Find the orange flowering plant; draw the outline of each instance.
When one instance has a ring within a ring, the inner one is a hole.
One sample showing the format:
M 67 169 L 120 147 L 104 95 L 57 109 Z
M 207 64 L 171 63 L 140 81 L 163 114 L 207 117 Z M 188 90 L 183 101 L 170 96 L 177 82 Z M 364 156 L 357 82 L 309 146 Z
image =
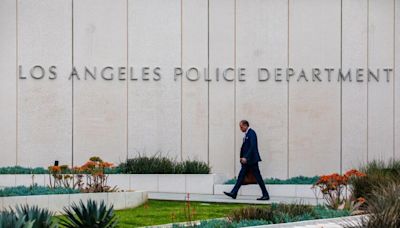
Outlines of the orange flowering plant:
M 60 166 L 51 166 L 48 168 L 50 175 L 50 187 L 65 187 L 69 188 L 78 189 L 82 192 L 102 192 L 117 191 L 116 187 L 111 187 L 107 185 L 108 176 L 105 172 L 105 169 L 114 167 L 115 166 L 111 163 L 103 161 L 100 157 L 91 157 L 84 165 L 70 168 L 66 165 Z
M 114 167 L 115 166 L 111 163 L 103 161 L 100 157 L 91 157 L 85 164 L 80 167 L 77 168 L 82 176 L 82 173 L 86 178 L 86 187 L 81 189 L 81 191 L 86 192 L 105 192 L 116 191 L 116 187 L 111 187 L 107 185 L 108 175 L 105 174 L 105 169 Z
M 353 207 L 354 208 L 360 206 L 354 202 L 359 202 L 361 206 L 363 201 L 359 199 L 355 200 L 351 198 L 351 189 L 349 189 L 349 179 L 354 178 L 365 176 L 365 174 L 357 170 L 353 169 L 348 171 L 342 175 L 335 173 L 328 175 L 324 175 L 320 177 L 316 183 L 312 187 L 316 193 L 321 192 L 323 197 L 326 202 L 328 207 L 335 209 L 341 209 Z
M 53 188 L 58 187 L 73 188 L 73 180 L 72 182 L 73 177 L 69 168 L 67 165 L 63 165 L 59 166 L 57 165 L 53 165 L 55 166 L 49 166 L 48 168 L 50 176 L 49 177 L 49 186 Z

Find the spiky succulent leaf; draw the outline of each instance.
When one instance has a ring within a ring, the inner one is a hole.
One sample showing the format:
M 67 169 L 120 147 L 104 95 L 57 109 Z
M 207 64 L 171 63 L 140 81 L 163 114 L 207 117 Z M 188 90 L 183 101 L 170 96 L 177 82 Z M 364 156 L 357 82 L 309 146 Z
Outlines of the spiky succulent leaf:
M 60 224 L 66 227 L 71 228 L 112 228 L 117 226 L 118 222 L 116 215 L 114 213 L 113 206 L 107 207 L 104 201 L 99 202 L 92 200 L 88 200 L 85 204 L 81 199 L 79 204 L 74 203 L 68 208 L 64 208 L 65 216 L 60 222 Z
M 28 223 L 32 222 L 32 228 L 54 228 L 58 227 L 56 223 L 53 219 L 54 213 L 53 213 L 46 209 L 42 209 L 37 206 L 21 205 L 16 208 L 16 216 L 17 216 L 19 220 L 23 220 L 24 222 Z

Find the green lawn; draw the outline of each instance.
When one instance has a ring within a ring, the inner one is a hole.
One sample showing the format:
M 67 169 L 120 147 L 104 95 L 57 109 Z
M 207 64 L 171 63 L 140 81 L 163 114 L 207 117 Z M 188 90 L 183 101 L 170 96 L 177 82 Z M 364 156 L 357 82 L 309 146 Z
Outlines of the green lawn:
M 180 201 L 171 201 L 149 200 L 146 204 L 136 208 L 116 211 L 119 219 L 119 227 L 135 227 L 155 225 L 179 222 L 188 221 L 188 213 L 184 211 L 187 210 L 186 202 Z M 229 212 L 233 209 L 248 206 L 247 204 L 228 204 L 210 203 L 190 202 L 190 206 L 193 216 L 192 220 L 201 220 L 206 219 L 226 217 Z

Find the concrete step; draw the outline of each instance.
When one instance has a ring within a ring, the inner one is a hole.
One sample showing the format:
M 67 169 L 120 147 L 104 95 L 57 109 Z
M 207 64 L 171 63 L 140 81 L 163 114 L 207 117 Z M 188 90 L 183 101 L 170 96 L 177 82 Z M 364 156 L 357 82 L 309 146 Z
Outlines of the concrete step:
M 224 195 L 200 194 L 189 194 L 189 201 L 206 202 L 229 203 L 255 204 L 261 204 L 282 203 L 286 204 L 301 203 L 311 205 L 317 205 L 318 203 L 322 203 L 322 201 L 319 201 L 314 198 L 287 197 L 273 197 L 268 201 L 263 201 L 255 200 L 260 196 L 239 196 L 235 199 L 233 199 Z M 149 199 L 163 200 L 186 201 L 187 197 L 187 194 L 181 193 L 169 193 L 149 192 Z

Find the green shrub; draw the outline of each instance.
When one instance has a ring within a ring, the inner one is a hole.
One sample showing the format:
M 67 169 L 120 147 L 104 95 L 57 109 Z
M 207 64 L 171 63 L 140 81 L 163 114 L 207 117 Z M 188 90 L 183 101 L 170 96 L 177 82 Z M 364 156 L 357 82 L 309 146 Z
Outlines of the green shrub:
M 270 178 L 265 180 L 265 183 L 268 184 L 306 184 L 304 185 L 310 184 L 314 184 L 319 178 L 319 176 L 309 177 L 301 176 L 297 176 L 285 180 L 281 180 L 276 178 Z
M 351 211 L 347 210 L 336 210 L 328 208 L 325 206 L 319 205 L 313 208 L 315 217 L 318 219 L 325 219 L 339 217 L 349 216 L 351 215 Z
M 199 225 L 195 227 L 204 228 L 237 228 L 242 227 L 255 226 L 271 224 L 272 223 L 262 220 L 242 220 L 238 222 L 231 222 L 224 220 L 213 220 L 209 221 L 203 222 Z
M 371 193 L 369 202 L 366 209 L 366 213 L 369 214 L 368 218 L 361 219 L 361 221 L 357 223 L 351 223 L 346 227 L 361 228 L 372 228 L 379 227 L 392 228 L 396 228 L 400 227 L 400 186 L 398 182 L 392 182 L 375 186 Z
M 11 167 L 0 167 L 0 175 L 3 174 L 49 174 L 49 170 L 47 169 L 42 167 L 30 168 L 18 166 L 15 166 Z M 116 174 L 121 173 L 121 170 L 117 167 L 115 168 L 106 168 L 105 171 L 106 174 Z M 73 172 L 68 168 L 64 169 L 63 168 L 61 174 L 70 174 Z
M 105 168 L 104 171 L 105 174 L 118 174 L 122 173 L 121 168 L 119 167 L 115 167 L 111 168 Z
M 125 162 L 120 164 L 118 168 L 122 173 L 135 174 L 206 174 L 210 173 L 210 167 L 206 163 L 198 161 L 190 161 L 176 162 L 176 161 L 166 157 L 162 157 L 161 155 L 155 155 L 151 157 L 143 156 L 139 155 L 138 157 L 129 159 Z
M 316 218 L 316 215 L 312 206 L 300 204 L 292 204 L 288 205 L 282 204 L 273 204 L 268 207 L 247 207 L 239 209 L 233 211 L 229 217 L 231 221 L 239 222 L 243 220 L 264 220 L 275 224 L 278 223 L 284 223 L 296 221 L 301 221 Z
M 232 223 L 233 227 L 238 228 L 236 227 L 240 227 L 254 226 L 267 225 L 272 223 L 264 220 L 242 220 L 236 223 Z
M 171 160 L 165 157 L 158 156 L 148 157 L 139 155 L 138 157 L 129 159 L 124 163 L 120 163 L 119 167 L 123 173 L 136 174 L 163 174 L 174 173 L 174 162 Z
M 188 160 L 176 164 L 175 167 L 175 173 L 190 174 L 209 174 L 210 172 L 210 168 L 205 162 Z
M 252 206 L 233 210 L 229 217 L 230 221 L 239 222 L 243 220 L 263 220 L 274 224 L 301 221 L 315 219 L 330 218 L 337 217 L 346 216 L 350 215 L 350 212 L 346 210 L 338 211 L 329 209 L 325 207 L 320 206 L 314 207 L 309 205 L 297 204 L 283 205 L 285 204 L 272 204 L 271 206 L 257 207 Z
M 272 211 L 283 213 L 288 215 L 292 217 L 299 216 L 306 214 L 314 214 L 314 210 L 313 206 L 301 204 L 272 204 L 271 207 Z
M 40 167 L 34 168 L 29 168 L 18 166 L 14 166 L 10 167 L 0 167 L 0 174 L 48 174 L 48 170 L 44 168 Z
M 214 219 L 212 220 L 202 221 L 199 225 L 195 225 L 194 227 L 199 228 L 235 228 L 253 226 L 257 226 L 270 224 L 272 223 L 262 220 L 243 220 L 239 222 L 232 222 L 225 220 L 218 219 Z M 181 228 L 186 227 L 188 226 L 174 224 L 172 228 Z
M 5 188 L 0 190 L 0 197 L 13 196 L 17 196 L 36 195 L 40 195 L 59 194 L 66 194 L 79 193 L 79 190 L 75 190 L 70 188 L 56 187 L 58 188 L 52 188 L 41 186 L 34 185 L 29 187 L 24 186 L 8 187 Z
M 103 200 L 99 203 L 93 200 L 89 199 L 86 204 L 80 199 L 79 205 L 73 203 L 70 208 L 64 208 L 65 216 L 61 218 L 60 223 L 63 226 L 69 228 L 86 228 L 90 227 L 97 228 L 108 228 L 117 227 L 118 221 L 116 216 L 114 212 L 113 206 L 108 207 Z
M 366 199 L 368 204 L 368 198 L 372 195 L 372 190 L 381 185 L 385 185 L 394 182 L 400 183 L 400 160 L 392 160 L 386 163 L 382 161 L 373 161 L 366 164 L 361 167 L 360 171 L 366 174 L 366 177 L 361 177 L 353 178 L 349 181 L 353 188 L 353 194 L 355 198 L 362 197 Z
M 250 207 L 246 207 L 233 210 L 228 217 L 229 217 L 229 220 L 236 222 L 238 222 L 242 220 L 260 220 L 273 221 L 274 217 L 274 215 L 273 211 L 271 207 L 262 207 L 248 206 Z
M 296 184 L 311 185 L 315 183 L 319 178 L 318 176 L 311 177 L 297 176 L 298 177 L 294 177 L 287 179 L 284 180 L 276 178 L 268 178 L 264 180 L 264 183 L 267 184 Z M 238 179 L 231 179 L 227 181 L 226 180 L 225 184 L 235 184 L 237 180 Z

